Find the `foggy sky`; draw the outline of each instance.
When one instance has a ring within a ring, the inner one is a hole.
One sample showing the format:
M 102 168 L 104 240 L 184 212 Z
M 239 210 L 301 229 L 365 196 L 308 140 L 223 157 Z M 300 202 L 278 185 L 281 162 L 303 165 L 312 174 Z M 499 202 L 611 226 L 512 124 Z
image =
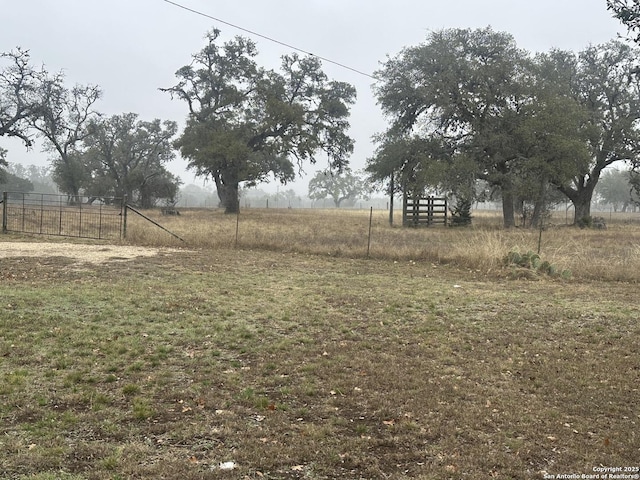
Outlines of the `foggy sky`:
M 44 65 L 51 72 L 64 71 L 68 86 L 78 83 L 100 85 L 104 95 L 95 108 L 106 115 L 136 112 L 142 120 L 176 120 L 183 126 L 187 111 L 185 104 L 158 90 L 176 84 L 175 71 L 190 62 L 190 56 L 203 48 L 205 33 L 214 27 L 221 29 L 223 40 L 238 35 L 252 38 L 259 48 L 258 65 L 277 69 L 281 55 L 291 53 L 290 49 L 176 7 L 162 0 L 0 0 L 0 52 L 6 52 L 18 46 L 30 50 L 33 65 Z M 446 28 L 491 28 L 513 34 L 519 47 L 534 52 L 557 48 L 576 51 L 613 39 L 624 30 L 606 9 L 606 0 L 392 0 L 175 0 L 180 4 L 372 75 L 389 56 L 395 56 L 402 48 L 423 42 L 429 32 Z M 325 62 L 323 69 L 329 78 L 352 83 L 358 91 L 358 100 L 352 110 L 350 135 L 356 140 L 356 148 L 351 160 L 354 169 L 362 168 L 374 149 L 370 136 L 385 130 L 386 124 L 372 94 L 373 79 Z M 27 154 L 19 141 L 0 137 L 0 145 L 9 151 L 8 162 L 45 165 L 48 156 L 37 147 Z M 194 183 L 193 174 L 185 171 L 186 161 L 179 159 L 166 166 L 186 183 Z M 306 194 L 308 178 L 286 186 Z M 317 166 L 307 166 L 306 171 L 311 174 L 325 166 L 321 157 Z M 275 191 L 276 183 L 258 188 Z

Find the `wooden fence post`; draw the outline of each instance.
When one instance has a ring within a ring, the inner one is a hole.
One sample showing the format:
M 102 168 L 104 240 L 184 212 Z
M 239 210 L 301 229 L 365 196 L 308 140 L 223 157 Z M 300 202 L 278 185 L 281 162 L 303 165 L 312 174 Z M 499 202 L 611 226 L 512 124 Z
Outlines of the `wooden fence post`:
M 370 207 L 369 229 L 368 233 L 367 258 L 369 258 L 370 254 L 372 227 L 373 207 Z

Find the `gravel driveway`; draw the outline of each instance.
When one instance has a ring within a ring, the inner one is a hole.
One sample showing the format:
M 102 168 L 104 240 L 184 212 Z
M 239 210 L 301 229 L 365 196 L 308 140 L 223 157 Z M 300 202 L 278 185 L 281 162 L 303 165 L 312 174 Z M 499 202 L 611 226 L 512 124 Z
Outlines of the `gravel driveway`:
M 67 257 L 79 262 L 100 264 L 112 261 L 127 260 L 140 257 L 150 257 L 170 251 L 172 249 L 163 249 L 133 246 L 109 245 L 92 245 L 68 243 L 12 242 L 0 242 L 0 258 L 17 257 Z

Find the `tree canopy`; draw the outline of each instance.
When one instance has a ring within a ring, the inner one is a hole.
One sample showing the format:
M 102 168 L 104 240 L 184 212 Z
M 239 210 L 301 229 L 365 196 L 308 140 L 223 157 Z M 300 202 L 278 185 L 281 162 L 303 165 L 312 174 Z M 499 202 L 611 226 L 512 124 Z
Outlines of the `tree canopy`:
M 640 43 L 640 5 L 637 0 L 607 0 L 607 8 L 612 11 L 614 17 L 621 21 L 626 26 L 630 33 L 636 34 L 634 40 L 636 43 Z
M 99 87 L 94 85 L 76 85 L 71 88 L 67 88 L 64 83 L 64 76 L 59 74 L 52 77 L 47 75 L 39 87 L 41 108 L 40 114 L 30 119 L 30 124 L 33 128 L 44 140 L 45 150 L 53 154 L 51 161 L 54 169 L 54 177 L 61 190 L 77 200 L 81 189 L 87 185 L 87 168 L 82 162 L 80 149 L 82 142 L 93 133 L 90 127 L 92 121 L 98 118 L 99 114 L 93 110 L 94 105 L 99 99 L 102 93 Z
M 295 178 L 297 166 L 300 171 L 305 162 L 315 163 L 319 152 L 327 154 L 330 168 L 340 170 L 348 164 L 348 157 L 353 149 L 353 140 L 347 136 L 349 108 L 355 99 L 355 89 L 348 84 L 329 80 L 322 71 L 320 61 L 314 57 L 302 58 L 295 54 L 282 57 L 281 72 L 260 68 L 256 63 L 257 49 L 251 40 L 239 37 L 220 45 L 218 29 L 207 34 L 207 43 L 201 51 L 193 55 L 192 63 L 176 71 L 179 82 L 174 86 L 163 90 L 187 103 L 189 110 L 186 128 L 175 144 L 197 174 L 214 179 L 222 206 L 228 214 L 239 210 L 239 185 L 251 186 L 264 181 L 271 175 L 284 184 Z
M 34 187 L 33 183 L 22 175 L 17 174 L 12 167 L 5 172 L 1 172 L 0 179 L 0 192 L 8 191 L 13 192 L 29 192 L 33 191 Z M 8 165 L 10 168 L 12 165 Z
M 68 195 L 70 201 L 78 201 L 81 193 L 93 198 L 126 195 L 129 200 L 145 207 L 153 206 L 158 199 L 174 200 L 181 181 L 166 170 L 165 164 L 176 156 L 170 139 L 177 133 L 177 123 L 156 121 L 148 122 L 137 121 L 137 114 L 126 114 L 105 118 L 93 108 L 103 93 L 97 85 L 76 85 L 70 88 L 65 83 L 65 76 L 61 73 L 51 74 L 43 68 L 36 70 L 31 66 L 28 51 L 18 49 L 0 55 L 0 135 L 19 137 L 29 148 L 35 135 L 43 139 L 45 151 L 51 154 L 52 176 L 59 189 Z M 0 148 L 0 166 L 6 166 L 6 150 Z M 8 175 L 0 167 L 0 182 Z
M 575 205 L 575 221 L 590 215 L 590 205 L 595 188 L 604 169 L 619 161 L 635 162 L 640 150 L 640 132 L 638 128 L 640 120 L 640 81 L 630 73 L 635 67 L 635 60 L 638 56 L 638 51 L 620 41 L 612 41 L 607 44 L 589 47 L 577 55 L 578 73 L 573 89 L 573 93 L 586 113 L 588 117 L 584 127 L 586 134 L 586 144 L 589 154 L 589 160 L 586 166 L 582 166 L 569 182 L 557 182 L 558 187 Z
M 475 180 L 485 180 L 502 198 L 504 223 L 507 227 L 515 225 L 514 212 L 525 202 L 531 202 L 538 217 L 559 190 L 575 204 L 576 220 L 588 215 L 593 191 L 603 169 L 614 162 L 632 158 L 640 145 L 638 134 L 637 82 L 628 75 L 635 52 L 619 41 L 592 47 L 578 54 L 556 50 L 535 56 L 518 48 L 510 35 L 487 29 L 451 29 L 431 33 L 423 44 L 405 49 L 384 64 L 375 89 L 379 103 L 391 122 L 388 130 L 379 137 L 379 148 L 366 167 L 372 179 L 381 182 L 385 176 L 401 183 L 402 190 L 445 189 L 459 197 L 475 195 Z
M 389 60 L 378 74 L 381 81 L 376 87 L 378 100 L 384 112 L 392 121 L 386 136 L 390 144 L 429 147 L 414 151 L 412 171 L 419 167 L 424 172 L 461 172 L 455 165 L 459 161 L 473 168 L 469 173 L 472 177 L 485 179 L 502 190 L 506 225 L 513 224 L 513 187 L 509 171 L 511 165 L 518 157 L 513 137 L 519 124 L 518 114 L 524 105 L 523 85 L 526 75 L 526 56 L 517 47 L 513 38 L 509 35 L 488 28 L 479 30 L 451 29 L 431 33 L 424 44 L 404 49 L 397 57 Z M 436 175 L 438 185 L 449 175 Z M 422 183 L 430 180 L 423 177 Z M 420 188 L 419 183 L 412 188 Z
M 32 145 L 32 138 L 29 129 L 29 121 L 41 114 L 41 85 L 47 73 L 42 70 L 35 70 L 30 63 L 30 56 L 28 51 L 19 48 L 7 53 L 0 53 L 0 89 L 0 136 L 8 136 L 20 138 L 28 146 Z
M 631 174 L 630 170 L 621 170 L 611 169 L 604 172 L 597 188 L 597 193 L 603 202 L 611 206 L 616 211 L 621 210 L 625 213 L 631 204 L 637 204 L 640 198 L 633 189 Z
M 635 43 L 640 45 L 640 5 L 637 0 L 632 1 L 626 0 L 607 0 L 608 9 L 612 11 L 613 15 L 625 25 L 630 33 L 635 35 L 632 39 Z M 630 174 L 630 181 L 635 192 L 636 204 L 640 195 L 640 159 L 634 158 L 632 161 L 632 168 Z M 640 74 L 640 67 L 636 66 L 628 73 L 637 78 Z
M 162 122 L 158 119 L 148 122 L 138 120 L 138 114 L 129 113 L 93 120 L 90 129 L 92 134 L 84 139 L 85 148 L 82 157 L 88 173 L 87 189 L 92 195 L 126 197 L 129 202 L 136 204 L 143 208 L 151 208 L 160 197 L 170 200 L 175 198 L 180 182 L 164 166 L 176 156 L 170 141 L 177 131 L 177 124 L 172 121 Z

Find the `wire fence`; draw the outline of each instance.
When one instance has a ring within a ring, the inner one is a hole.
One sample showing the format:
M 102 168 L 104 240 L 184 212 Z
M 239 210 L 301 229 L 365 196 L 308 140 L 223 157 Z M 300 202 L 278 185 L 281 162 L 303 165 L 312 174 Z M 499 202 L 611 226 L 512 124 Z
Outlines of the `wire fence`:
M 35 193 L 3 192 L 1 201 L 2 215 L 2 230 L 4 234 L 10 232 L 98 239 L 121 239 L 125 228 L 124 201 L 120 198 L 91 197 L 87 196 L 73 196 Z

